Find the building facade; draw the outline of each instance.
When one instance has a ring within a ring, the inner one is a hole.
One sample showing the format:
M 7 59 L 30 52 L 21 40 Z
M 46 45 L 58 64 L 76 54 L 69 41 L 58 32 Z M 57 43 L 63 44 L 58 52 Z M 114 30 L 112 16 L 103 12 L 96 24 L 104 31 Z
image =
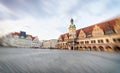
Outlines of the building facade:
M 103 22 L 87 27 L 80 29 L 76 30 L 76 28 L 73 22 L 73 19 L 70 20 L 70 25 L 68 29 L 69 31 L 70 32 L 60 35 L 58 39 L 58 43 L 57 47 L 61 49 L 77 50 L 83 50 L 98 51 L 120 51 L 120 17 L 119 17 Z
M 27 33 L 22 31 L 20 32 L 16 32 L 10 33 L 3 37 L 3 43 L 2 41 L 3 46 L 14 47 L 18 47 L 31 48 L 31 47 L 36 48 L 36 47 L 39 48 L 41 43 L 40 42 L 38 38 L 39 37 L 33 37 L 32 35 L 26 34 Z
M 53 49 L 56 48 L 57 43 L 57 39 L 53 39 L 49 40 L 45 40 L 41 43 L 43 43 L 42 48 L 49 48 Z
M 40 42 L 38 37 L 36 36 L 34 37 L 32 37 L 32 47 L 35 48 L 40 48 L 42 45 L 42 43 Z

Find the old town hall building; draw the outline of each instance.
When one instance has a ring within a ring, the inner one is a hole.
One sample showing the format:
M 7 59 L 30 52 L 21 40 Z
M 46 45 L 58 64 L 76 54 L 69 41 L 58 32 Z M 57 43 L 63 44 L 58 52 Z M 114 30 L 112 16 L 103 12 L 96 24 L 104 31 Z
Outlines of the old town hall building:
M 69 31 L 68 33 L 62 34 L 60 35 L 58 39 L 58 43 L 57 47 L 60 49 L 76 50 L 81 50 L 96 51 L 120 51 L 120 17 L 119 17 L 103 22 L 93 25 L 80 29 L 76 30 L 76 27 L 72 18 L 70 21 L 70 24 L 68 29 Z

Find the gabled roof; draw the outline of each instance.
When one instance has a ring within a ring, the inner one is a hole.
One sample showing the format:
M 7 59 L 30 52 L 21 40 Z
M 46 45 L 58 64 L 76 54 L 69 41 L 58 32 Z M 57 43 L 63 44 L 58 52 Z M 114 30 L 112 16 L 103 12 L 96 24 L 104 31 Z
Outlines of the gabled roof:
M 60 35 L 60 38 L 64 41 L 65 36 L 66 34 L 69 39 L 69 33 L 65 33 L 65 34 Z
M 85 32 L 85 34 L 92 34 L 92 31 L 95 25 L 99 26 L 102 30 L 103 28 L 103 31 L 112 30 L 114 30 L 115 21 L 119 18 L 115 18 L 110 20 L 109 20 L 99 23 L 93 25 L 83 28 L 81 29 Z M 80 29 L 79 29 L 75 31 L 77 32 L 78 30 L 82 30 Z M 77 35 L 79 34 L 78 32 Z
M 66 34 L 69 39 L 69 33 L 65 33 L 64 36 L 64 38 Z
M 36 37 L 32 37 L 32 40 L 36 39 L 34 38 Z
M 63 41 L 63 35 L 64 34 L 60 35 L 59 40 L 61 38 Z
M 94 27 L 94 25 L 92 26 L 91 26 L 81 29 L 87 34 L 91 34 Z

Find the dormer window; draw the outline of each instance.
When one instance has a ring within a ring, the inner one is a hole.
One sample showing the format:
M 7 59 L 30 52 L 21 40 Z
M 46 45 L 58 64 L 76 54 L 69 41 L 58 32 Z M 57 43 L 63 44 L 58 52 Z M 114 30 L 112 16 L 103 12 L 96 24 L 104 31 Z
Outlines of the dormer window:
M 114 31 L 112 30 L 106 30 L 105 32 L 106 36 L 108 34 L 114 34 Z
M 112 28 L 111 27 L 110 23 L 108 22 L 107 21 L 106 26 L 105 34 L 114 34 L 114 32 Z
M 86 37 L 89 38 L 93 36 L 91 34 L 87 34 Z

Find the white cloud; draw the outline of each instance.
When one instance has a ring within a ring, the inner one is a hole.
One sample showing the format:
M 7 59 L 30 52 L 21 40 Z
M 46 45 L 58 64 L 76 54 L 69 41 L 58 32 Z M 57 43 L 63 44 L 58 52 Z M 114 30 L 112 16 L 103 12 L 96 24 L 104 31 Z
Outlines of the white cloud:
M 27 17 L 19 20 L 13 21 L 15 20 L 10 20 L 0 21 L 0 25 L 1 25 L 0 29 L 2 32 L 4 28 L 4 30 L 3 34 L 5 34 L 9 32 L 19 31 L 17 32 L 21 31 L 19 30 L 25 31 L 29 34 L 31 34 L 35 36 L 41 36 L 38 38 L 42 39 L 57 38 L 56 36 L 57 36 L 59 32 L 60 35 L 60 32 L 56 29 L 54 29 L 62 25 L 61 21 L 58 19 L 55 18 L 57 17 L 54 17 L 50 19 L 46 18 L 47 19 L 41 19 L 43 18 L 39 19 L 41 18 L 37 19 L 36 18 L 29 16 L 25 16 Z M 56 35 L 55 37 L 53 36 Z
M 0 11 L 3 12 L 11 13 L 11 11 L 3 5 L 1 3 L 0 6 Z
M 10 19 L 0 20 L 0 31 L 4 31 L 2 32 L 0 32 L 0 34 L 5 34 L 9 32 L 18 31 L 18 32 L 21 30 L 25 31 L 29 34 L 36 36 L 38 36 L 40 40 L 45 39 L 47 39 L 58 38 L 58 37 L 60 34 L 68 32 L 69 22 L 69 21 L 72 17 L 74 20 L 75 25 L 76 23 L 77 29 L 78 29 L 94 24 L 105 20 L 118 15 L 119 13 L 120 15 L 119 5 L 120 7 L 119 3 L 116 5 L 112 3 L 111 4 L 112 0 L 100 0 L 96 1 L 94 0 L 90 2 L 91 1 L 85 0 L 85 3 L 84 0 L 58 0 L 60 1 L 53 0 L 51 1 L 47 0 L 47 1 L 45 0 L 40 3 L 39 3 L 35 6 L 34 6 L 35 4 L 28 3 L 26 4 L 23 0 L 20 2 L 25 4 L 19 4 L 21 5 L 23 5 L 28 6 L 19 11 L 14 12 L 14 9 L 13 11 L 11 10 L 1 3 L 0 6 L 0 12 L 5 13 L 4 15 L 8 16 L 11 14 L 16 16 L 20 18 L 15 20 Z M 19 8 L 18 6 L 16 6 L 16 9 Z M 26 2 L 30 0 L 25 0 Z M 33 13 L 36 15 L 35 17 L 33 14 Z M 109 7 L 112 7 L 110 10 Z M 39 6 L 38 7 L 38 8 L 35 7 Z M 29 7 L 28 8 L 28 9 L 25 8 Z M 36 14 L 37 13 L 39 14 Z

